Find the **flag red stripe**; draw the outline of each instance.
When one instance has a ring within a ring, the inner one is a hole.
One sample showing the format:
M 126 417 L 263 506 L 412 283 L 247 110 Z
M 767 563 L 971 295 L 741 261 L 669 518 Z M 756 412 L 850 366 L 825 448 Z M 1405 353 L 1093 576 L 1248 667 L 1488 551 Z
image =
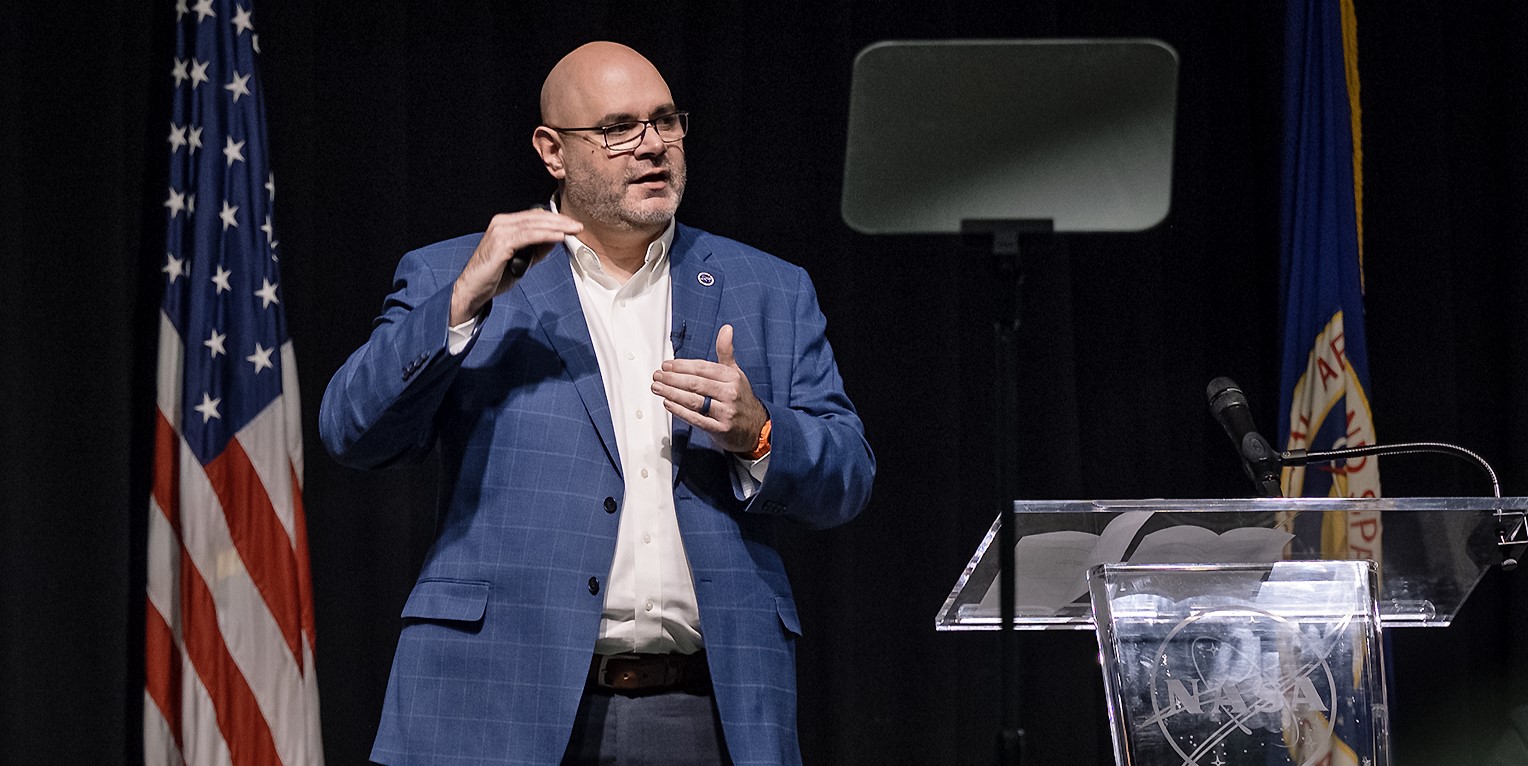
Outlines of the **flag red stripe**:
M 280 520 L 253 465 L 237 437 L 229 441 L 223 453 L 206 465 L 207 477 L 222 506 L 230 536 L 253 583 L 264 599 L 271 615 L 282 633 L 299 669 L 303 667 L 300 633 L 302 617 L 298 567 L 291 540 Z
M 308 637 L 310 649 L 316 654 L 316 623 L 314 615 L 314 603 L 304 508 L 301 489 L 302 483 L 295 466 L 291 466 L 291 476 L 293 520 L 296 537 L 296 564 L 298 568 L 298 584 L 302 609 L 302 630 Z
M 171 629 L 154 605 L 146 599 L 145 676 L 145 688 L 167 723 L 177 749 L 184 751 L 181 734 L 181 706 L 182 660 Z
M 280 763 L 270 727 L 259 707 L 253 692 L 228 650 L 218 625 L 214 598 L 182 543 L 181 556 L 181 592 L 185 649 L 212 701 L 217 722 L 234 764 L 258 764 L 262 766 Z
M 156 409 L 154 468 L 152 495 L 165 514 L 178 538 L 180 533 L 179 496 L 179 461 L 180 437 L 167 419 L 163 411 Z

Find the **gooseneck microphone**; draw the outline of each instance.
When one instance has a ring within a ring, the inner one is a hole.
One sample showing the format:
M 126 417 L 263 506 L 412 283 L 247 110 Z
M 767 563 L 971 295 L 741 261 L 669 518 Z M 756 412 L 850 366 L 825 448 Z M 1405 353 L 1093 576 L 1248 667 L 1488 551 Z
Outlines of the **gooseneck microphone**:
M 1252 419 L 1250 407 L 1244 394 L 1234 381 L 1223 376 L 1211 381 L 1206 389 L 1211 413 L 1221 425 L 1235 446 L 1242 460 L 1243 468 L 1261 497 L 1280 497 L 1282 493 L 1280 485 L 1280 460 L 1264 436 L 1258 433 Z
M 1283 466 L 1297 467 L 1317 463 L 1345 461 L 1358 457 L 1420 453 L 1441 453 L 1464 459 L 1479 467 L 1490 482 L 1494 504 L 1494 514 L 1497 522 L 1496 543 L 1502 557 L 1501 565 L 1504 571 L 1513 571 L 1528 555 L 1528 513 L 1518 510 L 1506 510 L 1500 505 L 1501 493 L 1496 471 L 1479 455 L 1456 445 L 1434 442 L 1416 442 L 1385 445 L 1366 445 L 1319 451 L 1294 449 L 1276 453 L 1256 430 L 1245 395 L 1231 378 L 1221 377 L 1209 382 L 1207 394 L 1211 411 L 1236 446 L 1245 471 L 1262 497 L 1281 497 L 1280 473 Z

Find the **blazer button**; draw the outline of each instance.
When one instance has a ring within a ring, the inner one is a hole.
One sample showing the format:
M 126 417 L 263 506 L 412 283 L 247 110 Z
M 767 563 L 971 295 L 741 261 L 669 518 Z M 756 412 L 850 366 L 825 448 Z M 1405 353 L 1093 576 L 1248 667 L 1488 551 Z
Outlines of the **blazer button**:
M 595 576 L 588 579 L 588 589 L 591 595 L 598 595 L 600 588 L 599 582 Z
M 603 509 L 609 514 L 614 514 L 617 510 L 618 506 L 613 497 L 606 497 L 603 503 Z

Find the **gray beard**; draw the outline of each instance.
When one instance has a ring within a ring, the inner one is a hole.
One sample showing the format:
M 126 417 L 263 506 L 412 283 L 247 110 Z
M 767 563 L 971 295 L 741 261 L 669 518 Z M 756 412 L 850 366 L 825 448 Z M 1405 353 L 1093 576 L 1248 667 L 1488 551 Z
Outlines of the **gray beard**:
M 672 219 L 683 196 L 687 180 L 685 168 L 671 168 L 670 183 L 674 193 L 673 202 L 664 209 L 629 209 L 624 206 L 624 188 L 612 189 L 601 184 L 587 184 L 573 183 L 565 184 L 563 194 L 579 208 L 586 212 L 592 219 L 607 226 L 631 229 L 666 224 Z

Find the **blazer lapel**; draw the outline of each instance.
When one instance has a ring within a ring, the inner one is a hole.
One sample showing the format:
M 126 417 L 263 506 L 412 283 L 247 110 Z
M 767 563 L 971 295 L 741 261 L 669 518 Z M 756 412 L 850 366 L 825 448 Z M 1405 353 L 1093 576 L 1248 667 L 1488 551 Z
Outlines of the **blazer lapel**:
M 710 260 L 712 251 L 698 244 L 695 230 L 679 224 L 676 231 L 670 262 L 672 301 L 671 339 L 675 357 L 715 361 L 715 344 L 719 303 L 724 284 L 724 275 Z M 672 454 L 676 482 L 681 461 L 691 436 L 691 426 L 678 418 L 673 418 Z
M 620 474 L 621 466 L 610 411 L 597 359 L 568 261 L 571 256 L 565 245 L 559 242 L 544 260 L 529 270 L 513 289 L 523 292 L 551 346 L 560 357 L 580 396 L 592 423 L 615 470 Z

